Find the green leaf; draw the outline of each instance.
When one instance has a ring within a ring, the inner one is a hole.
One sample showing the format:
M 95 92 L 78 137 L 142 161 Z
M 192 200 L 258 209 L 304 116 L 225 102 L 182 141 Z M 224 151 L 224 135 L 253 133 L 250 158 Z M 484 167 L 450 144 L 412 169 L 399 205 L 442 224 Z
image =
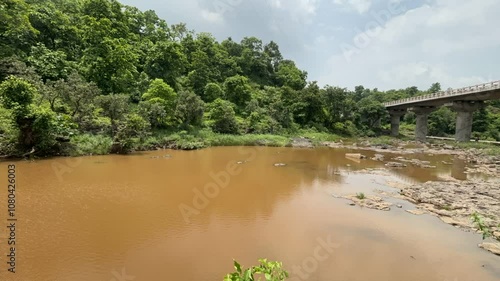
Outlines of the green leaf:
M 234 261 L 234 267 L 237 271 L 237 272 L 241 274 L 242 273 L 241 266 L 235 259 Z

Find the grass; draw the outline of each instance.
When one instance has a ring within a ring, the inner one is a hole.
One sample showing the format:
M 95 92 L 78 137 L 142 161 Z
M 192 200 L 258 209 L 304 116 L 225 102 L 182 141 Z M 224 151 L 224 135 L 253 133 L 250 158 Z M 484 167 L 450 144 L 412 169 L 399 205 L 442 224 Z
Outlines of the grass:
M 357 193 L 356 195 L 356 199 L 357 198 L 361 200 L 367 199 L 366 198 L 365 194 L 361 192 L 362 193 Z
M 71 139 L 71 144 L 73 145 L 73 149 L 71 151 L 71 156 L 94 155 L 102 155 L 109 154 L 112 146 L 112 141 L 111 137 L 100 135 L 95 135 L 85 134 L 76 136 Z
M 476 224 L 477 228 L 482 232 L 483 240 L 484 240 L 487 238 L 492 236 L 491 229 L 486 225 L 484 223 L 479 213 L 475 212 L 471 215 L 471 217 L 472 221 Z

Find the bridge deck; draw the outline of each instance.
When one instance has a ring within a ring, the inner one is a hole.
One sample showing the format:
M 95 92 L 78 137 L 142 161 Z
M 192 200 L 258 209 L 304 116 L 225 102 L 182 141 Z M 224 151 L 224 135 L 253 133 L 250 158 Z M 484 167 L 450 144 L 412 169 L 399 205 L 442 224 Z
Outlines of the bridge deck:
M 413 106 L 437 106 L 456 100 L 471 100 L 469 101 L 479 100 L 500 99 L 500 80 L 482 84 L 458 89 L 443 91 L 436 93 L 419 96 L 388 102 L 383 105 L 387 108 L 407 108 Z

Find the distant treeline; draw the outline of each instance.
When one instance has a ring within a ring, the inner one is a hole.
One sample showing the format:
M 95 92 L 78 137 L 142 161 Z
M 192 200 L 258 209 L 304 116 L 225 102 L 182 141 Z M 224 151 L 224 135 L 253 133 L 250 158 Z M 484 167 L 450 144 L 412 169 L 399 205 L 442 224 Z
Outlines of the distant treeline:
M 284 59 L 276 42 L 265 43 L 254 37 L 245 37 L 239 43 L 229 38 L 219 43 L 211 34 L 191 32 L 184 23 L 169 25 L 152 11 L 141 11 L 113 0 L 1 0 L 0 8 L 0 153 L 4 155 L 20 155 L 31 152 L 41 155 L 69 154 L 67 150 L 80 141 L 95 138 L 112 142 L 114 152 L 126 152 L 132 150 L 147 137 L 162 132 L 206 130 L 222 134 L 292 134 L 304 129 L 352 136 L 380 134 L 387 123 L 388 115 L 381 102 L 439 91 L 439 83 L 434 84 L 429 90 L 421 91 L 415 87 L 384 92 L 359 86 L 352 91 L 334 86 L 319 87 L 316 82 L 307 82 L 307 72 L 298 68 L 292 60 Z M 484 138 L 500 140 L 500 102 L 491 102 L 487 108 L 476 114 L 474 130 Z M 430 133 L 437 136 L 451 134 L 454 130 L 454 113 L 444 107 L 430 116 Z M 409 125 L 415 122 L 413 114 L 408 114 L 404 119 Z

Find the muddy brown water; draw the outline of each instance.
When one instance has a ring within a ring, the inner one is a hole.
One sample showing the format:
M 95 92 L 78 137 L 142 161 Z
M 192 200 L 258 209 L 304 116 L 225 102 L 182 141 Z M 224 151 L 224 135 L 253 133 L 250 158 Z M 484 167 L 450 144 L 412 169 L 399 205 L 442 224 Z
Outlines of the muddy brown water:
M 465 164 L 452 156 L 436 156 L 416 155 L 412 157 L 430 161 L 437 169 L 406 168 L 392 171 L 390 177 L 356 172 L 361 169 L 383 167 L 383 163 L 370 160 L 355 161 L 343 157 L 349 150 L 322 148 L 315 149 L 226 147 L 187 152 L 165 150 L 125 156 L 100 156 L 13 162 L 17 165 L 17 257 L 15 274 L 7 272 L 5 253 L 7 249 L 5 226 L 0 234 L 0 280 L 39 281 L 100 281 L 221 280 L 225 274 L 232 271 L 232 260 L 236 259 L 245 266 L 256 264 L 259 257 L 282 261 L 294 280 L 383 281 L 424 281 L 500 280 L 500 258 L 476 247 L 482 237 L 452 227 L 429 215 L 413 216 L 403 210 L 415 208 L 410 203 L 394 199 L 393 202 L 403 204 L 403 209 L 394 208 L 387 212 L 351 207 L 346 200 L 334 198 L 331 194 L 372 193 L 375 189 L 395 191 L 384 183 L 389 180 L 417 183 L 451 176 L 466 180 Z M 4 187 L 0 192 L 0 207 L 4 208 L 7 193 Z M 0 220 L 6 222 L 6 211 L 0 210 Z M 7 178 L 6 163 L 2 163 L 2 175 Z M 275 167 L 274 163 L 286 163 L 284 167 Z M 455 163 L 446 166 L 442 161 Z M 368 157 L 375 154 L 364 151 Z M 389 158 L 399 155 L 385 154 Z

